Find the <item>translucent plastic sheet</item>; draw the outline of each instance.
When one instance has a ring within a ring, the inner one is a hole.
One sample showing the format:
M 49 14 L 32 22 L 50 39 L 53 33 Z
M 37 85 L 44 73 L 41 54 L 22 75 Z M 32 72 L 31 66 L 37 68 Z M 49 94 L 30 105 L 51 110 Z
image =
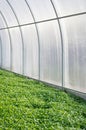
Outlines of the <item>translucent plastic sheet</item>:
M 62 68 L 61 61 L 61 41 L 59 29 L 57 21 L 50 21 L 52 22 L 41 23 L 37 25 L 38 27 L 40 39 L 40 74 L 41 80 L 52 83 L 59 85 L 61 85 L 61 66 Z
M 5 69 L 9 69 L 10 71 L 10 61 L 11 63 L 10 58 L 10 54 L 11 56 L 10 51 L 10 42 L 8 30 L 0 30 L 0 37 L 1 41 L 0 39 L 0 44 L 3 44 L 0 46 L 2 50 L 1 51 L 2 55 L 1 53 L 2 58 L 1 56 L 2 62 L 1 60 L 2 64 L 2 67 Z
M 38 68 L 39 70 L 38 66 L 39 68 L 38 64 L 39 60 L 38 62 L 38 52 L 39 54 L 38 49 L 38 40 L 36 30 L 35 25 L 30 25 L 32 26 L 28 26 L 22 27 L 23 36 L 24 40 L 24 64 L 25 62 L 24 70 L 24 74 L 27 76 L 32 77 L 36 79 L 38 79 L 39 75 L 38 74 Z
M 64 76 L 65 82 L 64 80 L 65 87 L 67 87 L 71 89 L 79 91 L 84 93 L 85 91 L 86 93 L 86 25 L 85 27 L 86 21 L 86 15 L 83 15 L 79 16 L 63 19 L 61 21 L 63 35 L 64 47 Z
M 65 0 L 67 1 L 63 0 L 52 0 L 56 9 L 58 16 L 61 17 L 69 15 L 76 14 L 84 12 L 86 12 L 86 0 Z
M 35 0 L 27 0 L 27 2 L 31 9 L 35 19 L 35 21 L 41 21 L 49 19 L 56 18 L 54 10 L 50 1 L 51 0 L 42 0 L 44 1 L 38 0 L 33 1 Z
M 6 20 L 9 27 L 11 26 L 15 26 L 18 25 L 17 21 L 14 14 L 12 10 L 6 1 L 7 0 L 0 0 L 0 10 L 3 14 Z

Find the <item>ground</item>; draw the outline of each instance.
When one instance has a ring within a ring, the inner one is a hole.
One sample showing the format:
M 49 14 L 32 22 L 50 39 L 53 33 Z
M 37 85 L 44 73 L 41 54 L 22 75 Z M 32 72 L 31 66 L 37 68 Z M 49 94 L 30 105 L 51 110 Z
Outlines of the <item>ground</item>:
M 0 70 L 0 130 L 86 130 L 86 101 L 80 98 L 73 95 L 60 90 L 58 90 L 42 83 L 40 83 L 37 81 L 32 80 L 27 78 L 4 70 Z

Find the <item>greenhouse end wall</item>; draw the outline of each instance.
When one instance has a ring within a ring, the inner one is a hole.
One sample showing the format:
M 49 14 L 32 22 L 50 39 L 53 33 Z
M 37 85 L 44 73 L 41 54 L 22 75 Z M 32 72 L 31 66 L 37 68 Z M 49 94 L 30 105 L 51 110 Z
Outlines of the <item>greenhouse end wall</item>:
M 78 92 L 86 98 L 86 0 L 79 1 L 77 0 L 65 0 L 67 1 L 61 0 L 25 0 L 0 0 L 0 67 L 7 70 L 35 79 L 64 88 Z

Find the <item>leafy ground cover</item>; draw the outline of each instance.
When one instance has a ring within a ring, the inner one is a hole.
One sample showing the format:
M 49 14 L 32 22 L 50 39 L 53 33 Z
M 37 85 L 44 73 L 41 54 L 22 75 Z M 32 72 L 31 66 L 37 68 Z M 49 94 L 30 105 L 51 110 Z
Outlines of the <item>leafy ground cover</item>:
M 0 130 L 86 130 L 86 101 L 85 101 L 82 99 L 73 95 L 54 88 L 49 87 L 49 86 L 27 78 L 4 70 L 0 70 Z

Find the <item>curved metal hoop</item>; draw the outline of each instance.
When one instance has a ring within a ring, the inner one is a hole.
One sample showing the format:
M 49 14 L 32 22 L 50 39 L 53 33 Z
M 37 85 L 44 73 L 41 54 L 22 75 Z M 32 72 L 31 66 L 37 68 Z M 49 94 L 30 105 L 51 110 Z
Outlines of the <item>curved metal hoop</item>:
M 39 34 L 36 22 L 34 15 L 28 2 L 26 1 L 28 0 L 25 0 L 26 3 L 30 11 L 34 21 L 35 26 L 38 39 L 38 65 L 39 73 L 38 71 L 39 79 L 40 81 L 40 41 Z
M 20 25 L 18 18 L 12 6 L 8 0 L 6 0 L 6 1 L 10 7 L 17 21 L 19 28 L 21 37 L 22 43 L 22 74 L 24 74 L 24 43 L 22 31 Z
M 64 62 L 64 56 L 63 51 L 64 53 L 63 44 L 63 38 L 61 26 L 58 15 L 53 2 L 52 0 L 50 0 L 50 1 L 52 5 L 57 18 L 58 23 L 60 32 L 61 40 L 62 53 L 62 88 L 64 85 L 64 64 L 63 66 Z

